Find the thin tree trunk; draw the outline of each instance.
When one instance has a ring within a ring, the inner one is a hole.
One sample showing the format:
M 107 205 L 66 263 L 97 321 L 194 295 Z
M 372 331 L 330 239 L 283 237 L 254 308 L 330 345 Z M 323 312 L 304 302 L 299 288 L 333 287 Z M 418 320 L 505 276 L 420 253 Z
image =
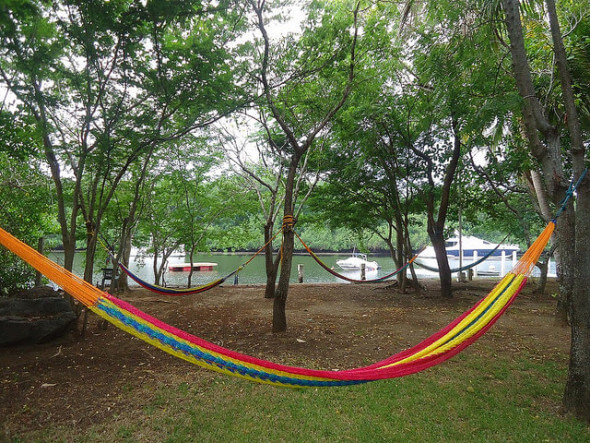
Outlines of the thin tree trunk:
M 300 158 L 300 155 L 294 154 L 291 160 L 285 185 L 284 215 L 283 220 L 283 237 L 281 251 L 281 260 L 279 280 L 276 288 L 273 307 L 273 321 L 272 332 L 283 332 L 287 329 L 286 312 L 286 301 L 288 293 L 291 272 L 293 251 L 294 251 L 293 212 L 294 207 L 293 196 L 295 177 Z
M 444 298 L 452 298 L 452 276 L 447 256 L 445 244 L 445 240 L 442 229 L 434 229 L 428 231 L 431 242 L 434 249 L 437 261 L 437 265 L 439 269 L 439 273 L 441 292 L 441 296 Z
M 286 301 L 288 293 L 291 271 L 294 246 L 294 234 L 292 228 L 285 228 L 283 237 L 281 266 L 279 280 L 275 294 L 273 308 L 273 321 L 272 332 L 276 333 L 286 331 L 287 326 L 286 313 Z
M 131 253 L 132 243 L 132 238 L 131 227 L 124 224 L 123 228 L 123 232 L 122 236 L 120 254 L 118 258 L 127 267 L 129 267 Z M 118 274 L 114 272 L 113 276 L 119 275 L 116 288 L 121 291 L 125 291 L 129 289 L 128 277 L 126 273 L 122 272 Z
M 264 240 L 266 245 L 265 250 L 265 260 L 266 282 L 265 293 L 264 298 L 271 299 L 275 297 L 275 288 L 278 269 L 278 259 L 275 263 L 271 239 L 273 234 L 274 223 L 267 223 L 264 227 Z

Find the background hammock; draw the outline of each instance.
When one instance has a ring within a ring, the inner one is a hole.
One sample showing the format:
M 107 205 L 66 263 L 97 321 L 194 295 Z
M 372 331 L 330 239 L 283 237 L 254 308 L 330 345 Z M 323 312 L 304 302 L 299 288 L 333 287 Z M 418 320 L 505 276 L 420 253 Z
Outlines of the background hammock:
M 125 266 L 118 261 L 118 265 L 122 272 L 123 272 L 142 287 L 152 292 L 164 295 L 178 296 L 195 294 L 207 291 L 225 282 L 227 279 L 236 274 L 244 267 L 240 267 L 224 277 L 220 278 L 201 286 L 188 288 L 174 288 L 164 287 L 159 285 L 151 284 L 134 274 Z
M 395 276 L 401 272 L 407 269 L 411 263 L 415 261 L 419 254 L 423 251 L 425 247 L 424 247 L 407 262 L 399 268 L 392 272 L 384 276 L 374 279 L 364 280 L 354 279 L 346 276 L 337 272 L 323 262 L 308 246 L 295 231 L 293 231 L 295 235 L 312 258 L 324 269 L 331 274 L 343 280 L 355 283 L 370 283 L 381 282 Z
M 500 246 L 507 238 L 508 234 L 501 242 L 496 245 L 496 247 L 486 254 L 481 258 L 476 261 L 466 265 L 460 266 L 462 267 L 450 269 L 450 273 L 460 272 L 464 272 L 462 271 L 468 270 L 480 264 L 489 258 Z M 428 266 L 416 260 L 414 263 L 418 266 L 424 269 L 434 272 L 439 272 L 438 268 Z
M 123 330 L 175 356 L 212 370 L 258 382 L 291 387 L 338 386 L 362 383 L 381 379 L 398 377 L 414 373 L 443 362 L 471 344 L 487 331 L 510 305 L 526 283 L 527 278 L 547 243 L 555 227 L 554 222 L 550 222 L 545 229 L 512 270 L 497 285 L 493 290 L 473 307 L 447 326 L 415 346 L 372 365 L 342 371 L 318 370 L 282 365 L 235 352 L 204 340 L 167 324 L 141 311 L 130 304 L 98 289 L 50 260 L 0 228 L 0 243 L 46 276 L 94 312 Z
M 176 296 L 189 295 L 204 292 L 217 286 L 223 283 L 229 278 L 237 274 L 259 254 L 263 251 L 265 247 L 275 239 L 281 231 L 279 230 L 271 239 L 254 254 L 243 264 L 227 275 L 201 286 L 188 288 L 171 288 L 149 283 L 133 273 L 113 255 L 107 241 L 99 238 L 99 242 L 103 247 L 114 263 L 117 263 L 118 267 L 128 276 L 142 287 L 152 292 L 164 295 Z

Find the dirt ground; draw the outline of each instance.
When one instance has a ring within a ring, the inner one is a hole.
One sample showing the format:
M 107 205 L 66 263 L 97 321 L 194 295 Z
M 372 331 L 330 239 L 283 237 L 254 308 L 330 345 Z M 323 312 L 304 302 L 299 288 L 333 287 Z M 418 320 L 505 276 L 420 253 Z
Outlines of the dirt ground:
M 146 312 L 186 331 L 234 350 L 279 362 L 293 364 L 305 362 L 318 368 L 337 369 L 364 364 L 383 358 L 417 343 L 442 327 L 471 306 L 494 286 L 495 280 L 481 280 L 456 285 L 455 298 L 443 301 L 438 295 L 437 281 L 429 281 L 424 289 L 403 294 L 382 284 L 351 285 L 347 284 L 298 284 L 291 287 L 287 303 L 288 331 L 280 334 L 271 334 L 272 300 L 263 299 L 263 286 L 224 286 L 201 294 L 181 297 L 160 296 L 138 289 L 118 295 Z M 91 314 L 85 336 L 76 330 L 53 342 L 40 345 L 0 348 L 0 437 L 53 425 L 83 426 L 105 420 L 129 407 L 131 400 L 124 395 L 125 387 L 160 382 L 165 374 L 193 371 L 197 377 L 225 377 L 198 368 L 137 340 L 111 325 L 103 329 L 97 317 Z M 553 314 L 555 300 L 549 295 L 540 298 L 533 294 L 533 285 L 529 284 L 505 315 L 479 342 L 464 352 L 478 352 L 478 346 L 495 347 L 499 352 L 518 353 L 525 348 L 541 358 L 565 360 L 569 349 L 569 328 L 555 325 Z M 555 291 L 549 286 L 547 295 Z

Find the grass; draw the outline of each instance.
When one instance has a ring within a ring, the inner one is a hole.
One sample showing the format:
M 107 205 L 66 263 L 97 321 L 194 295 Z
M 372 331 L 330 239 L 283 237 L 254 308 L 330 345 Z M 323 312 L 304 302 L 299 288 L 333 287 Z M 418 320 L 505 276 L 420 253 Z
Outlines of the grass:
M 534 356 L 524 353 L 516 357 L 483 355 L 469 352 L 426 372 L 403 378 L 344 388 L 294 390 L 270 387 L 201 371 L 171 376 L 167 382 L 153 388 L 129 391 L 123 395 L 135 396 L 137 406 L 109 421 L 83 429 L 56 427 L 18 437 L 14 441 L 48 441 L 179 442 L 258 441 L 262 442 L 357 441 L 369 442 L 392 441 L 452 441 L 577 442 L 590 441 L 590 428 L 558 413 L 566 373 L 563 362 L 535 360 Z

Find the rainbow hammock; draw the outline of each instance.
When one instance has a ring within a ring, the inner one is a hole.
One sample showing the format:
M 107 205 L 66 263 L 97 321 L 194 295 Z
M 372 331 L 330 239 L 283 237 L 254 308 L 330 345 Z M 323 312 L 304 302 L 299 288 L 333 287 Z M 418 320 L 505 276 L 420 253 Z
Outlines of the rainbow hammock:
M 344 386 L 412 374 L 443 362 L 473 343 L 493 325 L 513 301 L 525 284 L 535 264 L 546 245 L 555 227 L 552 220 L 510 273 L 505 276 L 489 294 L 447 326 L 415 346 L 371 365 L 343 371 L 317 370 L 281 365 L 235 352 L 209 342 L 173 327 L 141 311 L 130 304 L 100 290 L 61 267 L 0 228 L 0 243 L 46 276 L 98 315 L 131 334 L 175 356 L 212 370 L 262 383 L 291 387 Z
M 171 288 L 149 283 L 136 275 L 127 267 L 114 256 L 106 240 L 99 239 L 99 243 L 110 257 L 113 263 L 117 263 L 119 269 L 143 288 L 155 293 L 163 295 L 176 296 L 191 295 L 203 292 L 218 286 L 225 282 L 229 278 L 237 274 L 242 270 L 258 255 L 265 249 L 265 247 L 275 239 L 281 231 L 279 230 L 271 239 L 256 252 L 244 263 L 236 269 L 225 276 L 219 278 L 201 286 L 186 288 Z

